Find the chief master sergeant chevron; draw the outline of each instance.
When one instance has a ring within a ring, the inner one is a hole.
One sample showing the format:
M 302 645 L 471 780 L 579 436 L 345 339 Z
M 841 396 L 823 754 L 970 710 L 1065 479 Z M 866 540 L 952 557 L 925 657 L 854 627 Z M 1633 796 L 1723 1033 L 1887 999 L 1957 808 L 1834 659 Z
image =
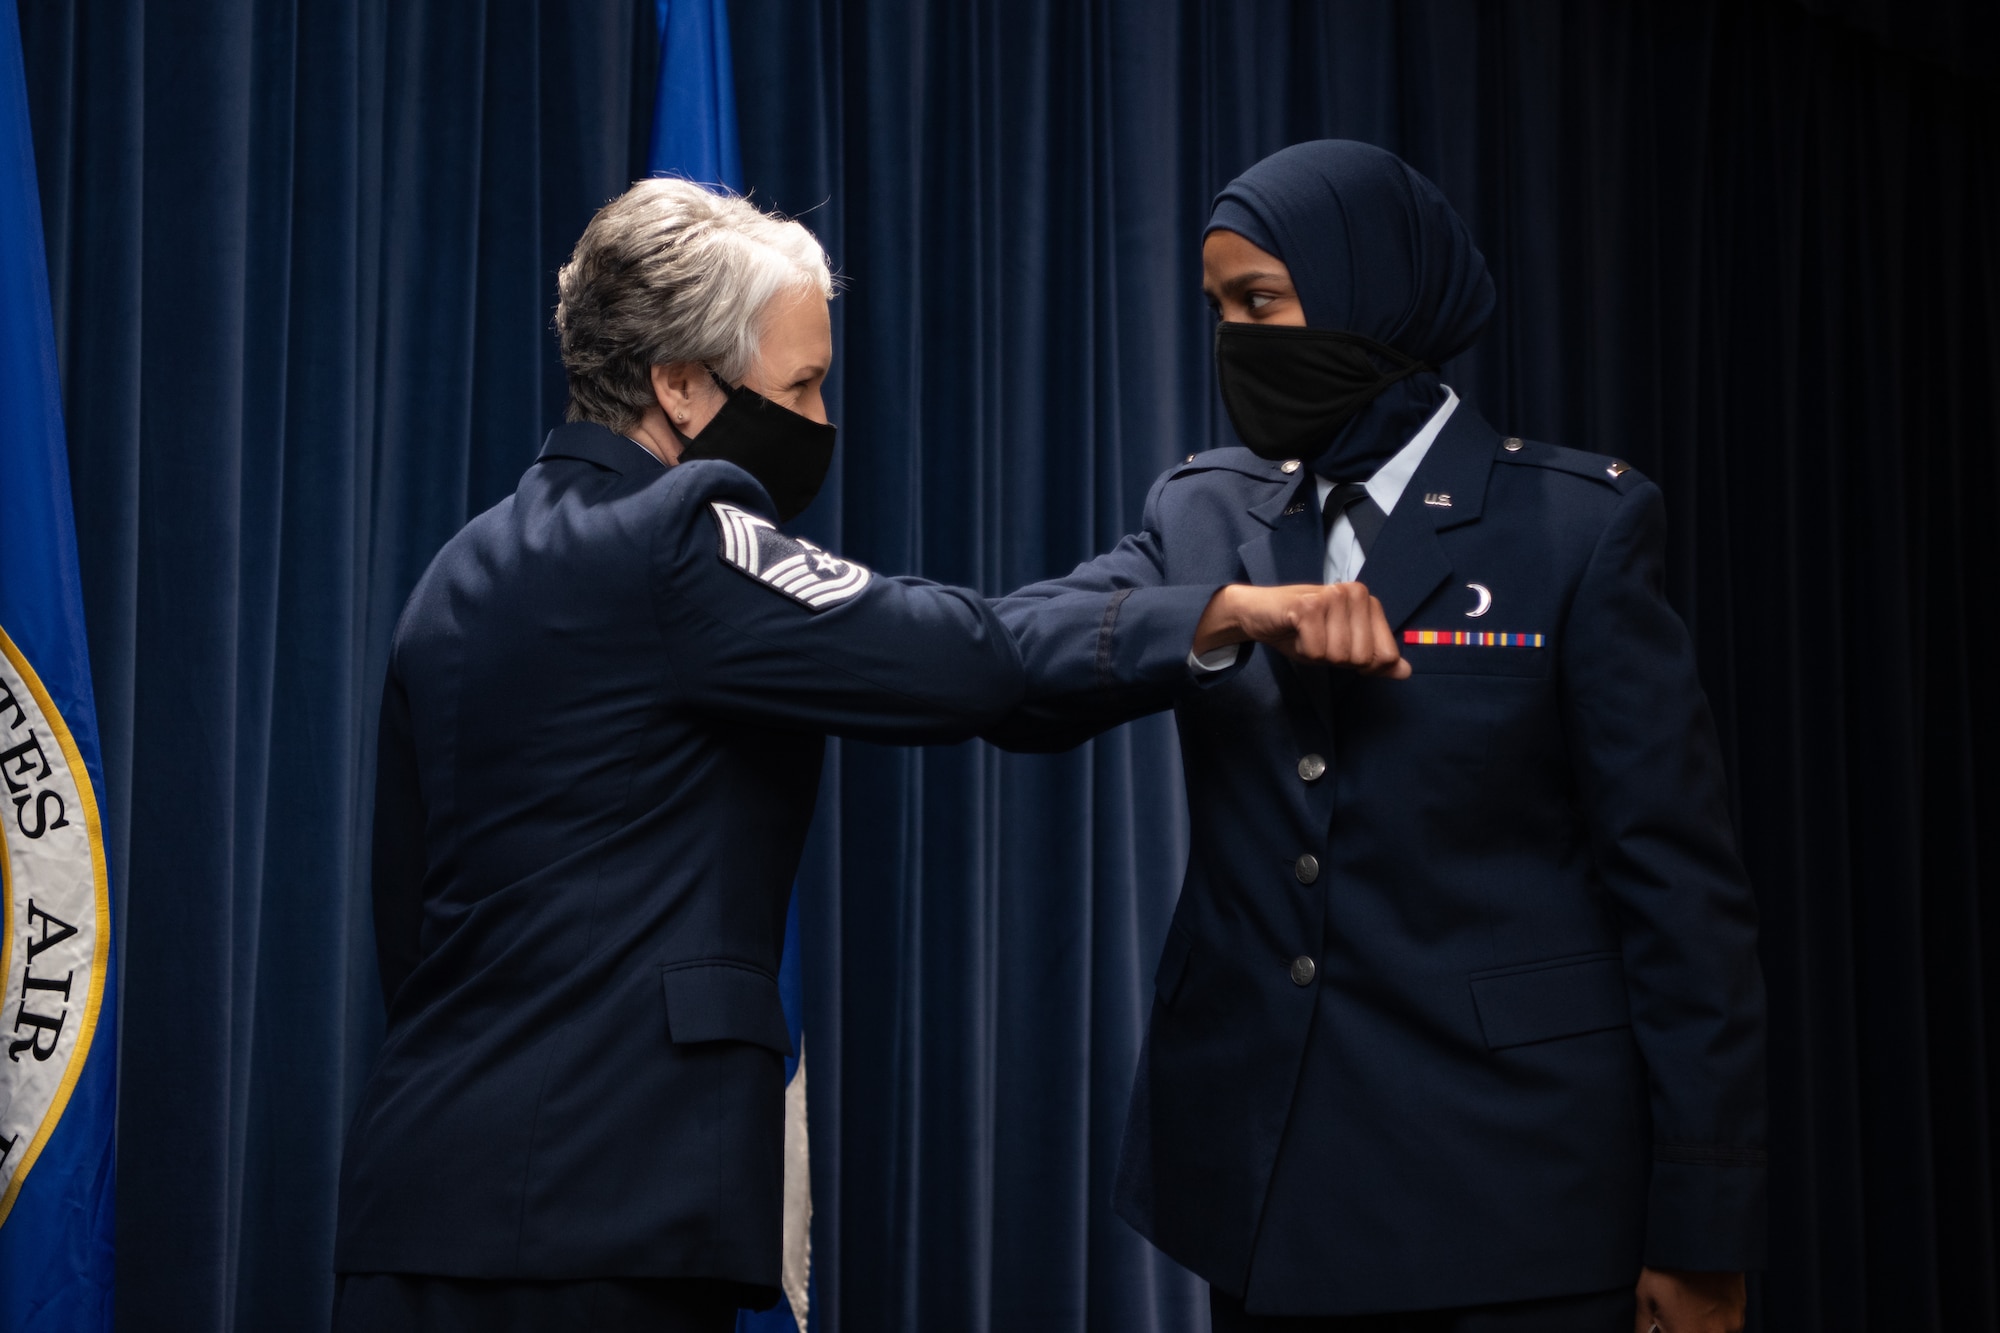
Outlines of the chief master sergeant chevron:
M 819 391 L 831 358 L 827 260 L 803 227 L 679 180 L 646 180 L 599 211 L 561 274 L 559 320 L 572 423 L 556 429 L 514 493 L 446 544 L 413 593 L 395 636 L 382 711 L 372 893 L 389 1031 L 348 1133 L 338 1205 L 338 1330 L 727 1330 L 739 1304 L 770 1305 L 779 1284 L 784 1058 L 791 1048 L 775 980 L 792 882 L 819 783 L 824 733 L 916 744 L 965 738 L 1015 705 L 1023 683 L 1015 645 L 979 597 L 965 590 L 881 575 L 778 531 L 818 490 L 834 445 Z
M 1618 459 L 1500 435 L 1440 381 L 1435 367 L 1473 343 L 1495 301 L 1484 260 L 1439 190 L 1386 151 L 1327 140 L 1287 148 L 1243 174 L 1218 196 L 1202 251 L 1223 399 L 1245 446 L 1200 454 L 1156 483 L 1140 531 L 1097 560 L 998 602 L 1029 675 L 1025 705 L 990 736 L 1015 748 L 1060 748 L 1149 710 L 1176 710 L 1191 814 L 1190 863 L 1160 964 L 1117 1182 L 1118 1211 L 1167 1253 L 1208 1280 L 1217 1332 L 1714 1333 L 1741 1326 L 1744 1270 L 1761 1266 L 1764 1243 L 1764 1007 L 1752 902 L 1735 850 L 1717 744 L 1686 631 L 1662 595 L 1662 493 Z M 1170 618 L 1123 614 L 1148 588 L 1214 588 L 1245 579 L 1264 585 L 1360 580 L 1380 602 L 1412 673 L 1402 680 L 1297 663 L 1231 629 L 1230 587 Z

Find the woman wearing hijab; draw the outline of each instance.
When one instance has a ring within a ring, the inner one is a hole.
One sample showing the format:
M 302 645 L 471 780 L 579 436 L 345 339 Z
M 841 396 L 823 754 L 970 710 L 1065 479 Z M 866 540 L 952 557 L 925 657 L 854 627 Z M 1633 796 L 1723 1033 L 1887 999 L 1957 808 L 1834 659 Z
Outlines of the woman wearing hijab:
M 1761 1266 L 1764 1235 L 1763 997 L 1751 897 L 1735 849 L 1717 743 L 1685 629 L 1662 595 L 1663 508 L 1659 489 L 1619 460 L 1500 435 L 1440 380 L 1438 367 L 1475 341 L 1495 303 L 1484 259 L 1438 189 L 1391 154 L 1356 142 L 1298 144 L 1258 163 L 1218 195 L 1202 251 L 1222 394 L 1243 446 L 1213 449 L 1164 475 L 1148 498 L 1142 528 L 1105 556 L 998 602 L 1028 670 L 1026 702 L 992 737 L 1016 749 L 1060 749 L 1134 716 L 1172 707 L 1179 723 L 1192 823 L 1190 863 L 1160 964 L 1116 1188 L 1117 1210 L 1165 1252 L 1209 1281 L 1216 1330 L 1424 1330 L 1428 1333 L 1707 1333 L 1741 1326 L 1744 1270 Z M 1238 583 L 1331 585 L 1327 594 L 1380 609 L 1403 660 L 1354 672 L 1295 659 L 1265 626 L 1237 624 Z

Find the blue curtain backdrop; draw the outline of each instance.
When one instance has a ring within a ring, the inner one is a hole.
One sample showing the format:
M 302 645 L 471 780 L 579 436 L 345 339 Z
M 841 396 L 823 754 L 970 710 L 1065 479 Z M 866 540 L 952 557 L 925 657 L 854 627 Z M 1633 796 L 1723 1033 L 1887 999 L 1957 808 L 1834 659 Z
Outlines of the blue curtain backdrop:
M 1773 1270 L 1757 1291 L 1758 1327 L 1782 1331 L 1995 1329 L 1995 1038 L 2000 794 L 1995 622 L 1980 606 L 2000 498 L 2000 168 L 1993 17 L 1972 3 L 1362 0 L 1247 5 L 1191 0 L 733 0 L 744 175 L 759 198 L 803 215 L 839 262 L 836 473 L 803 528 L 871 564 L 1000 589 L 1064 568 L 1122 534 L 1159 469 L 1220 439 L 1193 248 L 1213 188 L 1283 142 L 1334 133 L 1389 145 L 1438 181 L 1474 226 L 1501 290 L 1494 328 L 1449 378 L 1496 425 L 1626 457 L 1664 484 L 1673 516 L 1672 595 L 1696 632 L 1763 910 L 1773 1018 Z M 315 1328 L 325 1318 L 333 1175 L 347 1113 L 379 1033 L 361 871 L 380 657 L 406 588 L 448 533 L 509 488 L 562 406 L 549 323 L 555 267 L 593 208 L 642 171 L 652 99 L 652 4 L 189 1 L 169 7 L 29 0 L 22 7 L 121 903 L 125 932 L 118 1300 L 129 1329 Z M 1201 1329 L 1201 1290 L 1111 1217 L 1105 1203 L 1134 1055 L 1185 839 L 1171 730 L 1155 719 L 1062 757 L 838 747 L 802 882 L 813 1053 L 817 1304 L 827 1330 Z
M 272 4 L 217 0 L 155 5 L 29 0 L 21 6 L 109 800 L 107 825 L 124 926 L 116 1299 L 121 1327 L 137 1330 L 311 1330 L 330 1314 L 333 1192 L 342 1134 L 381 1031 L 365 885 L 374 727 L 388 636 L 413 580 L 450 533 L 510 489 L 564 403 L 552 346 L 553 272 L 596 207 L 642 173 L 655 59 L 651 7 L 516 2 Z

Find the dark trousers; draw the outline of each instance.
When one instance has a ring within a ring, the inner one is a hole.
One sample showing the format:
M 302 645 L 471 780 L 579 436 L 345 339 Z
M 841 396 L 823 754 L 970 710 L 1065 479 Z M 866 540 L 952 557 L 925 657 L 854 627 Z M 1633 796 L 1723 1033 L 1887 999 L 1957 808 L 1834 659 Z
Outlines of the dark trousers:
M 338 1333 L 731 1333 L 740 1303 L 768 1304 L 769 1292 L 704 1279 L 604 1279 L 538 1282 L 477 1280 L 426 1275 L 369 1273 L 338 1275 L 333 1326 Z
M 1612 1291 L 1496 1305 L 1437 1310 L 1344 1316 L 1262 1316 L 1245 1313 L 1241 1300 L 1211 1288 L 1212 1333 L 1632 1333 L 1636 1312 L 1635 1288 L 1627 1287 Z

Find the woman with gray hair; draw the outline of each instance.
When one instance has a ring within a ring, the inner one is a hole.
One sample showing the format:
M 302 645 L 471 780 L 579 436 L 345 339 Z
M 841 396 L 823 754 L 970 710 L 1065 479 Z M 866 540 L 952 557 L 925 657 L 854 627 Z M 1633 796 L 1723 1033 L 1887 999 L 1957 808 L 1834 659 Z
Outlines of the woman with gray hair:
M 447 542 L 415 589 L 395 635 L 382 705 L 372 890 L 388 1034 L 351 1126 L 339 1186 L 337 1330 L 727 1330 L 739 1305 L 770 1305 L 779 1283 L 784 1065 L 791 1048 L 776 985 L 788 898 L 817 791 L 825 734 L 911 744 L 959 740 L 1000 719 L 1019 701 L 1023 672 L 1012 641 L 975 593 L 872 572 L 779 530 L 814 497 L 834 447 L 820 391 L 831 360 L 828 263 L 802 226 L 681 181 L 647 180 L 599 211 L 561 273 L 557 322 L 572 401 L 514 494 Z
M 762 213 L 747 201 L 669 178 L 641 182 L 600 212 L 560 273 L 557 321 L 570 388 L 569 421 L 595 422 L 635 439 L 669 467 L 682 459 L 719 458 L 741 465 L 765 487 L 782 523 L 810 504 L 830 463 L 834 431 L 827 423 L 820 391 L 832 356 L 828 304 L 834 293 L 824 251 L 796 221 Z M 763 403 L 777 403 L 786 413 L 766 413 Z

